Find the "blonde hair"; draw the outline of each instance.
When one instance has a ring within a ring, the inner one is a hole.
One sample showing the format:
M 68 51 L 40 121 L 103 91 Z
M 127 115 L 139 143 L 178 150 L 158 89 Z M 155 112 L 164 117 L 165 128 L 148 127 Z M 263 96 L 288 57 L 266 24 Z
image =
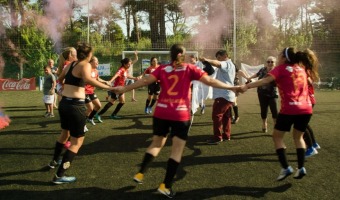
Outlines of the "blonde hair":
M 269 56 L 267 59 L 267 61 L 270 60 L 274 61 L 275 63 L 277 59 L 275 58 L 277 57 L 272 56 Z
M 76 49 L 73 47 L 66 47 L 63 52 L 59 55 L 58 63 L 58 67 L 57 72 L 59 76 L 62 71 L 64 66 L 65 61 L 67 61 L 68 60 L 70 55 L 72 52 L 76 52 Z

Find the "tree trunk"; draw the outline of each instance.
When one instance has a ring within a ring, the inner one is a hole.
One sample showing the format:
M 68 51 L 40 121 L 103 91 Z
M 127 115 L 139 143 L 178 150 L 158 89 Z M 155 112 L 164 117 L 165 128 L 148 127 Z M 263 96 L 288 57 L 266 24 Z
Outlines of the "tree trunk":
M 133 23 L 134 27 L 135 38 L 137 43 L 139 43 L 141 35 L 140 36 L 140 31 L 138 23 L 138 19 L 137 15 L 136 8 L 132 8 Z

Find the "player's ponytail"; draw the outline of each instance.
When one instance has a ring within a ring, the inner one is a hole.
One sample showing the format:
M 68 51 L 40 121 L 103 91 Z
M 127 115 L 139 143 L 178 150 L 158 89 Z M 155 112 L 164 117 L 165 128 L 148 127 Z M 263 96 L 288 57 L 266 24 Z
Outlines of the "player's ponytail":
M 174 44 L 170 49 L 170 54 L 171 60 L 173 64 L 174 67 L 178 67 L 182 66 L 182 62 L 183 64 L 185 60 L 185 47 L 183 45 L 179 44 Z

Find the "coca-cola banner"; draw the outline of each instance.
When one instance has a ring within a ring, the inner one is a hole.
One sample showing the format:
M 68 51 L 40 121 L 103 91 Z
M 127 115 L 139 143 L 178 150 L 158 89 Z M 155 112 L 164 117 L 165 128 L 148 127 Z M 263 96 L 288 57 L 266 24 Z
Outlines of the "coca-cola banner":
M 29 90 L 36 90 L 35 78 L 34 77 L 32 78 L 28 78 L 30 79 L 24 78 L 19 80 L 13 79 L 0 79 L 0 91 L 12 91 Z

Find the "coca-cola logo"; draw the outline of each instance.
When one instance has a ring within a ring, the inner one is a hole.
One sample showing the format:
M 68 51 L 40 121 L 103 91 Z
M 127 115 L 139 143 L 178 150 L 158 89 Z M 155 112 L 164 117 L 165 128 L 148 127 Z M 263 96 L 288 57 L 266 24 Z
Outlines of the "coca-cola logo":
M 18 81 L 7 79 L 3 82 L 2 86 L 2 90 L 30 90 L 30 88 L 31 84 L 29 79 L 22 79 Z

